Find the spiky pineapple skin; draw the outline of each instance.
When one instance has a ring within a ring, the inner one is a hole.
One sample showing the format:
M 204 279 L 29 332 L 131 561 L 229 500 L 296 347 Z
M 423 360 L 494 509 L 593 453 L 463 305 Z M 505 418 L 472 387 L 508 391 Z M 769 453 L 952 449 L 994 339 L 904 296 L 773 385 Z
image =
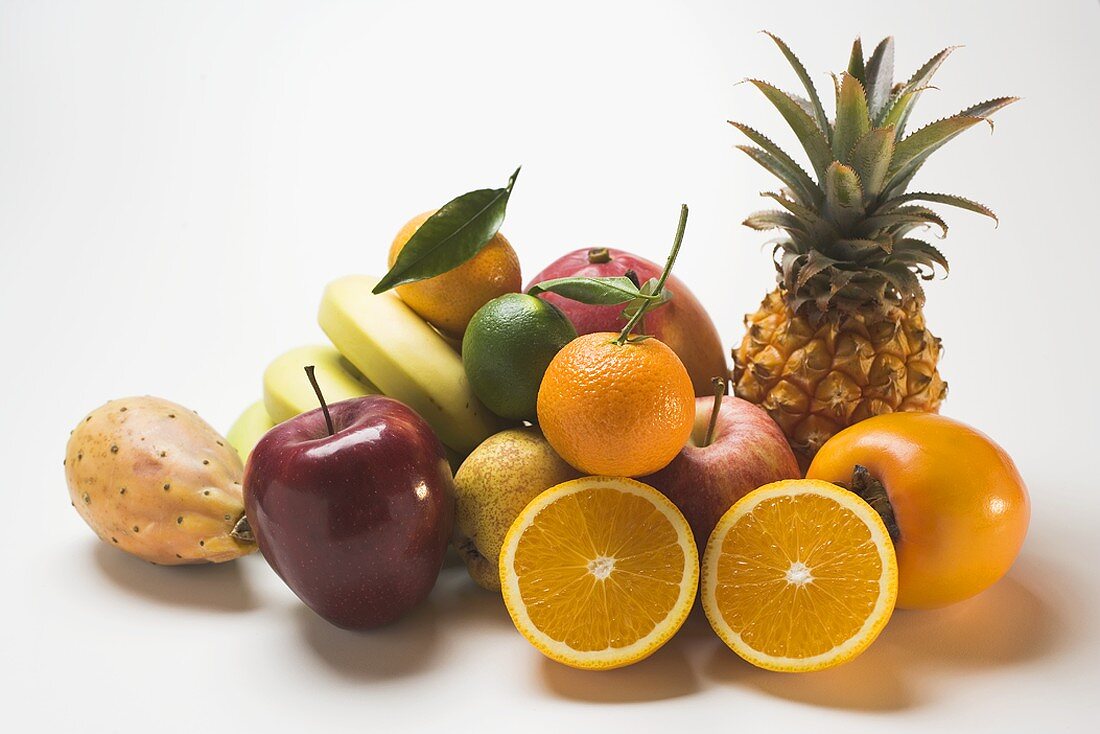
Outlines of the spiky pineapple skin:
M 937 369 L 942 349 L 940 340 L 927 331 L 923 312 L 911 301 L 889 318 L 854 315 L 814 325 L 806 318 L 792 313 L 780 288 L 768 294 L 757 311 L 744 317 L 747 331 L 739 347 L 733 351 L 735 395 L 762 406 L 781 427 L 795 451 L 805 459 L 811 458 L 828 438 L 849 425 L 877 414 L 901 411 L 937 412 L 948 390 Z

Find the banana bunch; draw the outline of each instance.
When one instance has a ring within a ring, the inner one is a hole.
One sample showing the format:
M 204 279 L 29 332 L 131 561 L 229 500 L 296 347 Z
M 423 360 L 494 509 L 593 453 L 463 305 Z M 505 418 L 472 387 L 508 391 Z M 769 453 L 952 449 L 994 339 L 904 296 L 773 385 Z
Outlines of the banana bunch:
M 263 375 L 263 400 L 247 408 L 226 436 L 244 459 L 266 431 L 278 423 L 317 407 L 316 397 L 302 370 L 305 365 L 314 365 L 316 377 L 328 403 L 371 394 L 383 394 L 403 402 L 418 412 L 436 431 L 454 467 L 486 438 L 502 429 L 501 422 L 474 395 L 467 380 L 460 355 L 451 344 L 393 293 L 372 294 L 377 278 L 359 275 L 341 278 L 327 285 L 322 298 L 317 321 L 334 346 L 308 346 L 290 350 L 273 361 Z

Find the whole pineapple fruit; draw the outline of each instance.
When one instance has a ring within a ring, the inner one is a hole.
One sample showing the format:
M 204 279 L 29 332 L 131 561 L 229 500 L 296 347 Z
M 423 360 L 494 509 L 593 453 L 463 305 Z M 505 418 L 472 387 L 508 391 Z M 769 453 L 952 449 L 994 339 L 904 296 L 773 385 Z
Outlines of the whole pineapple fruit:
M 954 137 L 1017 99 L 1013 97 L 991 99 L 905 135 L 906 125 L 914 105 L 952 48 L 937 53 L 904 83 L 893 84 L 893 38 L 885 38 L 865 61 L 859 38 L 854 43 L 847 71 L 835 78 L 836 117 L 829 120 L 806 69 L 783 41 L 770 34 L 805 87 L 808 99 L 789 94 L 765 82 L 749 79 L 780 112 L 805 150 L 815 175 L 810 175 L 766 136 L 743 124 L 730 122 L 756 145 L 738 147 L 785 184 L 778 192 L 764 192 L 783 208 L 752 214 L 743 224 L 757 230 L 781 230 L 773 251 L 779 286 L 765 297 L 759 310 L 745 318 L 747 333 L 734 353 L 735 394 L 763 406 L 780 426 L 805 461 L 836 431 L 873 415 L 895 411 L 937 411 L 948 390 L 937 369 L 941 342 L 927 330 L 922 312 L 925 297 L 920 280 L 932 279 L 936 265 L 947 271 L 947 260 L 936 246 L 913 236 L 914 230 L 935 226 L 946 236 L 947 226 L 938 214 L 917 202 L 951 205 L 996 218 L 990 208 L 952 194 L 906 192 L 912 179 L 929 156 Z

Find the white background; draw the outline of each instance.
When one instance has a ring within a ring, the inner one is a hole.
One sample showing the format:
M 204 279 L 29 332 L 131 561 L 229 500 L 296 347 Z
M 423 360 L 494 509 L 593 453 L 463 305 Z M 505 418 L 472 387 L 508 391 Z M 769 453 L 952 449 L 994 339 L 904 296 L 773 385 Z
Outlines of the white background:
M 1081 731 L 1098 713 L 1100 502 L 1094 465 L 1098 422 L 1096 326 L 1099 6 L 1088 0 L 1029 2 L 546 3 L 134 2 L 0 2 L 0 299 L 5 347 L 0 365 L 3 496 L 0 715 L 8 731 L 235 731 L 547 730 L 666 731 L 691 729 L 897 731 Z M 498 599 L 474 589 L 461 568 L 448 569 L 427 604 L 394 627 L 358 636 L 329 627 L 306 610 L 257 557 L 219 567 L 156 569 L 98 543 L 69 506 L 61 463 L 67 431 L 84 413 L 110 398 L 152 392 L 197 409 L 222 431 L 259 393 L 264 364 L 286 348 L 322 339 L 313 319 L 323 284 L 344 273 L 381 272 L 391 236 L 408 217 L 472 188 L 502 185 L 517 163 L 524 165 L 504 227 L 530 276 L 564 251 L 595 244 L 625 247 L 659 260 L 668 249 L 681 201 L 693 207 L 678 274 L 693 286 L 731 345 L 774 277 L 760 235 L 738 226 L 772 180 L 731 146 L 740 141 L 725 119 L 746 121 L 791 144 L 780 119 L 742 78 L 752 74 L 794 89 L 797 83 L 761 27 L 785 36 L 826 90 L 826 71 L 843 68 L 852 38 L 897 34 L 900 76 L 946 45 L 963 43 L 917 111 L 922 123 L 995 95 L 1020 94 L 1024 101 L 998 114 L 995 135 L 978 127 L 947 147 L 922 173 L 919 187 L 976 197 L 1003 215 L 999 229 L 976 215 L 949 210 L 951 278 L 929 285 L 928 322 L 948 346 L 942 368 L 952 387 L 945 412 L 988 431 L 1013 454 L 1031 487 L 1035 515 L 1023 554 L 1007 579 L 972 601 L 933 613 L 898 613 L 879 641 L 859 660 L 833 671 L 792 678 L 753 669 L 724 648 L 697 613 L 669 646 L 644 663 L 604 675 L 569 670 L 544 660 L 515 633 Z

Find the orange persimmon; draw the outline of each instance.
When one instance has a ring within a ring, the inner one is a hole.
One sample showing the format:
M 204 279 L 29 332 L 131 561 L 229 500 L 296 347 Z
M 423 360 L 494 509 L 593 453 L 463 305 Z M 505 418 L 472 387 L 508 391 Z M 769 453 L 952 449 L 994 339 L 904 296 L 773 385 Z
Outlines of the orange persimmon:
M 963 600 L 988 588 L 1008 571 L 1023 544 L 1031 513 L 1027 488 L 1009 455 L 983 433 L 954 420 L 935 414 L 901 412 L 876 416 L 849 427 L 828 440 L 814 458 L 806 477 L 842 484 L 861 495 L 882 514 L 895 544 L 899 577 L 898 608 L 935 608 Z

